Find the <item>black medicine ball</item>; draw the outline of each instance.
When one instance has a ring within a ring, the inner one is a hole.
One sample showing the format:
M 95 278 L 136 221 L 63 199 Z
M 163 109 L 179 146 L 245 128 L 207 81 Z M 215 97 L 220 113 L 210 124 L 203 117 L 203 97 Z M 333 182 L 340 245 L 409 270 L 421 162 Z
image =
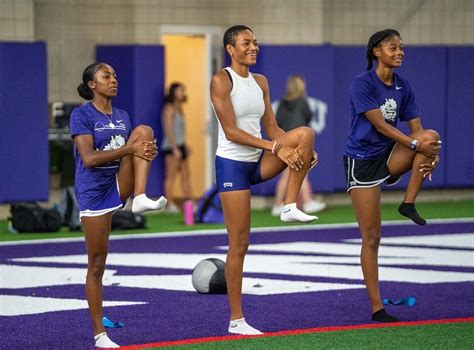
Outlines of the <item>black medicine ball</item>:
M 197 264 L 193 271 L 192 276 L 192 283 L 197 292 L 207 294 L 227 294 L 227 289 L 225 277 L 225 264 L 222 260 L 215 258 L 209 258 L 201 261 Z

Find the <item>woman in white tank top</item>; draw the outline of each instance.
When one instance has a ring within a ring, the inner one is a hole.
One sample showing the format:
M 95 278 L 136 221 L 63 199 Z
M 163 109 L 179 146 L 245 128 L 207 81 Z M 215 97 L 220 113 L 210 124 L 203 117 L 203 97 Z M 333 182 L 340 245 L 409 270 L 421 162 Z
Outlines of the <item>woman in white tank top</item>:
M 243 266 L 244 258 L 249 245 L 250 223 L 250 185 L 273 178 L 288 167 L 290 171 L 288 186 L 283 208 L 280 217 L 282 221 L 310 222 L 316 220 L 316 216 L 307 215 L 296 208 L 296 199 L 303 180 L 310 168 L 316 164 L 318 155 L 314 151 L 314 131 L 307 127 L 300 127 L 285 133 L 277 124 L 271 107 L 268 84 L 265 76 L 249 73 L 249 67 L 255 64 L 259 50 L 256 39 L 251 29 L 245 26 L 239 25 L 228 29 L 224 35 L 224 46 L 232 61 L 231 66 L 215 74 L 211 82 L 211 99 L 219 124 L 218 147 L 216 154 L 216 176 L 222 204 L 229 242 L 225 271 L 228 293 L 228 300 L 231 314 L 228 332 L 238 334 L 261 334 L 261 332 L 247 324 L 243 316 L 241 297 Z M 260 130 L 261 123 L 270 140 L 263 139 Z

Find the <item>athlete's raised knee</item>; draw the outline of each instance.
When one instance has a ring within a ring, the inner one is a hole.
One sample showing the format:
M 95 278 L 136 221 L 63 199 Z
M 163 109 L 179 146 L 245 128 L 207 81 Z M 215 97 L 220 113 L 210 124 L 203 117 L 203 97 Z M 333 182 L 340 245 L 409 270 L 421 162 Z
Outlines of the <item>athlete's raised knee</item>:
M 150 127 L 146 125 L 141 124 L 134 128 L 133 133 L 143 139 L 153 139 L 154 135 L 153 129 Z
M 297 143 L 299 145 L 309 145 L 313 146 L 315 137 L 313 129 L 310 128 L 305 126 L 304 126 L 294 129 L 295 133 L 296 131 Z
M 440 136 L 438 132 L 435 130 L 429 129 L 425 129 L 427 130 L 423 130 L 417 133 L 418 135 L 416 136 L 418 141 L 423 142 L 429 142 L 436 141 L 440 140 Z

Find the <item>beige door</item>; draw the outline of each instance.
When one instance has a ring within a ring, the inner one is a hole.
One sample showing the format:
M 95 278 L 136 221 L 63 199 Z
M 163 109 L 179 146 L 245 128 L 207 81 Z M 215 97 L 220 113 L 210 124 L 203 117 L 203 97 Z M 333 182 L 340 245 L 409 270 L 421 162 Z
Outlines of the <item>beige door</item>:
M 205 190 L 205 181 L 206 171 L 205 167 L 206 147 L 206 118 L 208 101 L 206 101 L 208 88 L 207 83 L 207 70 L 208 62 L 206 40 L 205 36 L 199 35 L 167 34 L 162 36 L 162 43 L 165 48 L 165 85 L 167 89 L 171 83 L 176 81 L 181 82 L 185 85 L 188 98 L 184 105 L 184 109 L 186 130 L 186 142 L 190 148 L 191 152 L 189 159 L 191 172 L 191 180 L 194 196 L 200 196 Z M 178 198 L 183 196 L 178 179 L 175 183 L 174 194 Z

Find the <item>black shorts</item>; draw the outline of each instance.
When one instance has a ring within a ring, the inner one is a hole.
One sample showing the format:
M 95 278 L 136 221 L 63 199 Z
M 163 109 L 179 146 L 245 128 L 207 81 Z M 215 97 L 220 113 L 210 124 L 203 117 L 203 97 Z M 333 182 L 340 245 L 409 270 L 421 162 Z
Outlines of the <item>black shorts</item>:
M 189 154 L 189 150 L 186 145 L 179 145 L 178 148 L 181 152 L 182 154 L 182 158 L 180 159 L 184 160 L 187 159 L 187 158 Z M 172 155 L 173 153 L 171 149 L 162 149 L 161 154 L 165 157 L 168 155 Z
M 390 176 L 389 170 L 387 165 L 393 150 L 397 142 L 394 142 L 387 150 L 376 159 L 366 160 L 353 159 L 345 155 L 343 158 L 345 170 L 347 192 L 354 188 L 374 187 L 385 181 L 387 185 L 394 185 L 399 181 L 401 177 L 394 178 Z

